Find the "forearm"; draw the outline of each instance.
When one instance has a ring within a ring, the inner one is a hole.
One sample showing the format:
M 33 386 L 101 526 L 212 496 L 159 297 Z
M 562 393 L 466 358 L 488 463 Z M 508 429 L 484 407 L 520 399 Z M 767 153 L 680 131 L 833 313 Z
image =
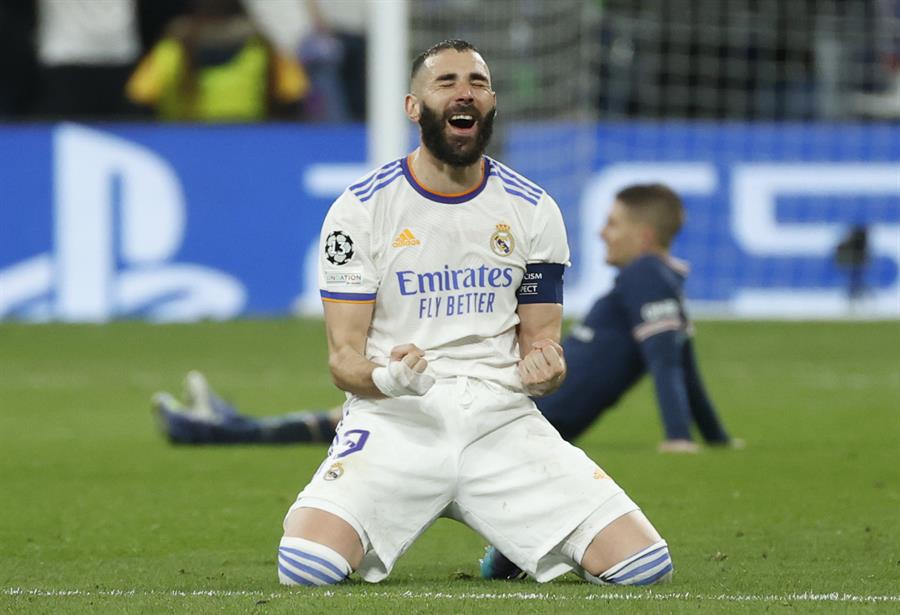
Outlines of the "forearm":
M 359 304 L 323 301 L 329 354 L 329 367 L 333 382 L 341 390 L 364 397 L 380 398 L 384 397 L 372 380 L 372 373 L 378 366 L 366 358 L 367 334 L 372 318 L 374 305 L 370 303 Z
M 557 390 L 564 380 L 567 370 L 562 348 L 559 344 L 561 334 L 562 306 L 558 304 L 530 304 L 519 306 L 518 313 L 520 320 L 517 335 L 521 360 L 519 364 L 519 371 L 527 394 L 532 397 L 541 397 Z
M 375 385 L 372 379 L 372 373 L 378 365 L 370 361 L 350 346 L 345 346 L 331 351 L 329 357 L 329 366 L 333 382 L 339 389 L 362 397 L 379 398 L 385 397 Z
M 691 439 L 691 415 L 682 354 L 682 339 L 678 331 L 662 331 L 640 342 L 640 350 L 646 366 L 653 379 L 658 406 L 667 439 L 687 440 Z
M 658 360 L 649 366 L 654 381 L 657 403 L 667 439 L 691 439 L 691 425 L 692 421 L 688 396 L 684 380 L 683 366 L 664 361 Z
M 519 346 L 521 359 L 533 348 L 533 343 L 548 339 L 558 344 L 561 339 L 561 315 L 560 322 L 540 323 L 539 327 L 527 322 L 526 326 L 520 325 L 517 330 L 517 339 Z

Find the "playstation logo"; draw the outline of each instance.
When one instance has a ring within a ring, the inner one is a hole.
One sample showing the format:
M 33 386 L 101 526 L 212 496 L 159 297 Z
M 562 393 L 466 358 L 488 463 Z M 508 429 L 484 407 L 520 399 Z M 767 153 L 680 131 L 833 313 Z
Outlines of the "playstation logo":
M 153 151 L 105 132 L 65 123 L 55 129 L 53 138 L 54 158 L 51 250 L 0 269 L 0 319 L 12 318 L 42 321 L 103 322 L 116 318 L 138 317 L 155 321 L 182 321 L 231 318 L 241 313 L 246 301 L 246 292 L 241 282 L 229 274 L 201 265 L 173 261 L 183 242 L 186 225 L 186 209 L 181 184 L 171 165 Z

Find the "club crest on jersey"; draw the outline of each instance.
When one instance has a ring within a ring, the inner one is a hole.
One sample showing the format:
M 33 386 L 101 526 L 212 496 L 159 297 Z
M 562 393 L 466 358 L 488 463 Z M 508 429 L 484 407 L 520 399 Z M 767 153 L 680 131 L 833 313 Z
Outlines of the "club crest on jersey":
M 515 239 L 511 233 L 509 225 L 501 223 L 496 225 L 496 232 L 490 237 L 490 246 L 493 252 L 501 257 L 510 256 L 513 252 L 515 245 Z
M 337 266 L 342 266 L 349 262 L 352 258 L 354 254 L 353 242 L 350 236 L 342 230 L 337 230 L 332 232 L 327 236 L 324 247 L 325 257 L 328 262 Z
M 323 477 L 325 481 L 331 481 L 339 479 L 344 473 L 344 469 L 342 463 L 336 462 L 331 465 L 325 473 Z

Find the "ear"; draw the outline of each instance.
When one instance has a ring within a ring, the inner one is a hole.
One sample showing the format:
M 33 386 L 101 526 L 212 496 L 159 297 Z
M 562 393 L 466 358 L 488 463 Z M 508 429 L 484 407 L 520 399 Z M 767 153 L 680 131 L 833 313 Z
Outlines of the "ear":
M 418 123 L 421 113 L 421 108 L 419 100 L 415 95 L 410 93 L 406 95 L 404 102 L 406 115 L 409 119 L 415 123 Z

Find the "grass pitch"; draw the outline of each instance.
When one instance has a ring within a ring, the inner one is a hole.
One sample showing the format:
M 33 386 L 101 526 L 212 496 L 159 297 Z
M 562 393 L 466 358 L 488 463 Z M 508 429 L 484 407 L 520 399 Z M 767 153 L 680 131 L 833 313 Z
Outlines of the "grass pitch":
M 174 326 L 122 323 L 104 326 L 0 325 L 0 611 L 437 613 L 712 612 L 899 610 L 900 602 L 900 333 L 899 323 L 698 323 L 698 351 L 709 388 L 731 432 L 747 440 L 745 451 L 706 451 L 696 456 L 660 456 L 654 451 L 660 432 L 651 386 L 646 381 L 579 442 L 630 493 L 670 543 L 676 568 L 674 583 L 650 589 L 604 588 L 580 583 L 572 574 L 549 584 L 485 582 L 478 579 L 477 560 L 485 543 L 471 530 L 447 520 L 436 523 L 400 561 L 388 581 L 374 586 L 356 581 L 332 589 L 288 591 L 277 585 L 274 560 L 283 514 L 324 456 L 325 446 L 173 448 L 158 435 L 149 412 L 149 396 L 158 389 L 179 390 L 182 375 L 192 367 L 205 371 L 214 385 L 241 408 L 255 414 L 329 406 L 342 399 L 327 377 L 323 327 L 318 321 L 241 321 Z

